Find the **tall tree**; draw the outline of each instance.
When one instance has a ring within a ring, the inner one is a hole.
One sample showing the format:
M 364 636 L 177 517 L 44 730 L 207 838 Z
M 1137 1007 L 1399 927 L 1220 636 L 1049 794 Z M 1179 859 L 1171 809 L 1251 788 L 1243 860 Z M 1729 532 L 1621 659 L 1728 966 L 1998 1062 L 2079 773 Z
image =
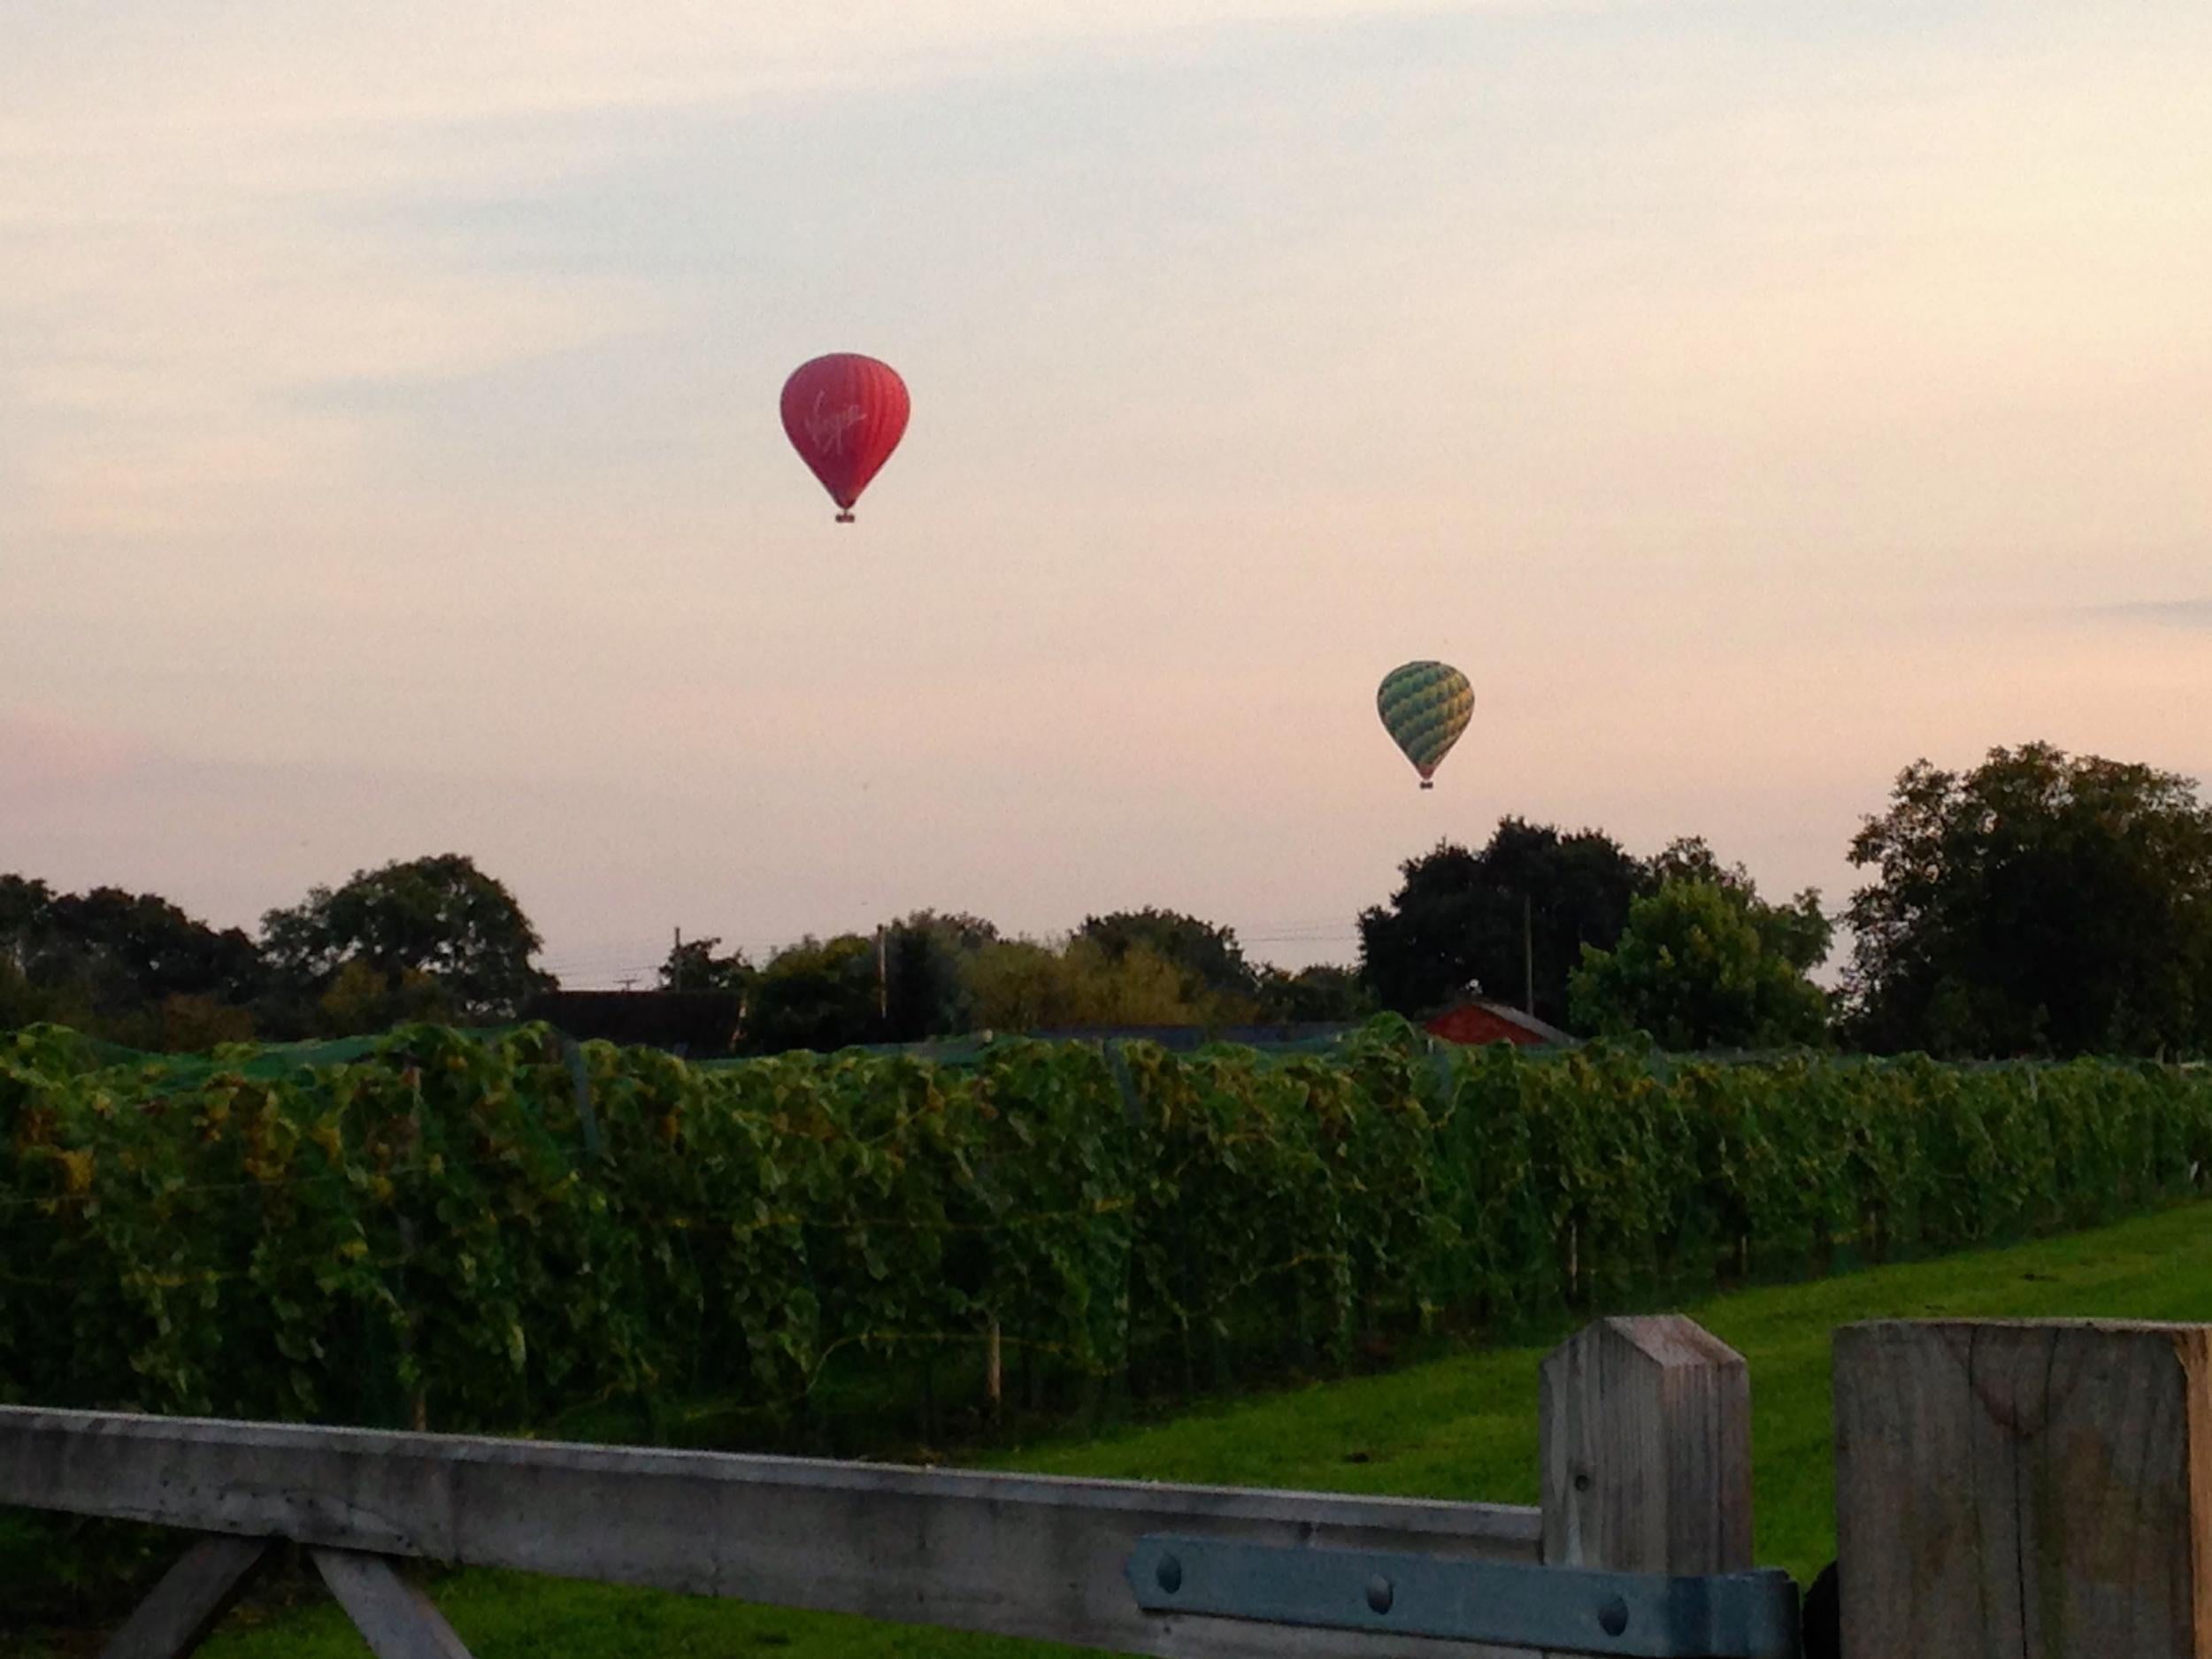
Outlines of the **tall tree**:
M 2212 815 L 2188 779 L 2141 765 L 2070 755 L 2043 742 L 1993 750 L 1971 772 L 1944 771 L 1922 759 L 1900 775 L 1888 810 L 1868 820 L 1851 845 L 1852 863 L 1877 873 L 1854 897 L 1846 916 L 1856 939 L 1846 980 L 1855 1035 L 1877 1049 L 1921 1048 L 1945 1055 L 2143 1053 L 2212 1048 Z
M 1741 863 L 1724 864 L 1702 837 L 1677 838 L 1647 864 L 1647 891 L 1655 891 L 1671 882 L 1706 883 L 1746 901 L 1747 911 L 1757 926 L 1764 949 L 1806 973 L 1825 960 L 1833 941 L 1833 926 L 1822 908 L 1818 890 L 1807 888 L 1784 905 L 1770 904 L 1760 899 L 1755 880 Z
M 1142 942 L 1132 942 L 1118 955 L 1109 953 L 1094 938 L 1079 933 L 1058 946 L 1025 940 L 998 941 L 977 953 L 968 966 L 977 1023 L 986 1030 L 1018 1032 L 1102 1026 L 1202 1025 L 1217 1022 L 1220 1001 L 1197 986 L 1188 970 Z
M 48 936 L 54 894 L 44 881 L 15 874 L 0 874 L 0 956 L 27 972 L 33 955 Z
M 1175 965 L 1191 979 L 1194 990 L 1221 997 L 1250 998 L 1257 990 L 1258 976 L 1247 960 L 1233 929 L 1174 910 L 1148 907 L 1141 910 L 1125 910 L 1087 917 L 1077 933 L 1098 946 L 1110 960 L 1118 961 L 1139 947 Z
M 1272 966 L 1262 970 L 1258 992 L 1258 1016 L 1267 1021 L 1295 1024 L 1354 1022 L 1375 1014 L 1378 1007 L 1373 995 L 1355 969 L 1318 964 L 1294 972 Z
M 1520 1005 L 1532 983 L 1535 1014 L 1562 1026 L 1569 1023 L 1568 979 L 1585 945 L 1609 949 L 1621 934 L 1632 900 L 1649 885 L 1648 872 L 1609 836 L 1592 829 L 1569 833 L 1509 817 L 1479 852 L 1448 842 L 1402 866 L 1402 883 L 1387 905 L 1371 908 L 1361 915 L 1362 974 L 1385 1007 L 1415 1017 L 1432 1012 L 1471 987 L 1493 998 Z
M 1646 863 L 1645 869 L 1652 890 L 1672 881 L 1700 882 L 1730 890 L 1749 893 L 1755 892 L 1755 883 L 1741 863 L 1724 864 L 1702 836 L 1678 837 Z
M 958 1034 L 970 1028 L 975 1017 L 967 969 L 976 954 L 998 940 L 998 928 L 988 920 L 964 913 L 941 913 L 926 910 L 914 912 L 887 926 L 882 936 L 885 1033 L 887 1041 L 904 1042 Z
M 722 939 L 713 936 L 676 941 L 657 973 L 660 989 L 674 992 L 714 992 L 742 994 L 754 977 L 753 968 L 741 949 L 718 955 Z
M 464 855 L 444 855 L 392 864 L 357 874 L 339 888 L 315 887 L 299 906 L 269 911 L 263 920 L 263 947 L 273 972 L 294 995 L 319 998 L 333 987 L 344 966 L 355 963 L 380 977 L 396 992 L 429 981 L 438 988 L 454 1018 L 472 1020 L 511 1018 L 532 995 L 552 987 L 554 981 L 532 964 L 542 941 L 511 891 Z
M 875 940 L 849 933 L 824 941 L 809 937 L 778 952 L 759 972 L 749 990 L 742 1045 L 750 1052 L 765 1054 L 803 1048 L 826 1053 L 849 1046 L 881 1040 L 883 1032 Z
M 210 1030 L 228 1036 L 249 1034 L 252 1023 L 243 1008 L 261 989 L 264 964 L 255 943 L 239 929 L 216 930 L 160 896 L 103 887 L 81 894 L 57 894 L 42 880 L 0 875 L 0 965 L 9 984 L 0 1022 L 46 1018 L 77 1025 L 117 1041 L 148 1048 L 201 1046 L 196 1038 Z
M 248 1000 L 258 991 L 264 965 L 257 947 L 241 929 L 215 930 L 158 895 L 104 887 L 55 898 L 48 912 L 47 931 L 53 948 L 77 956 L 111 1002 L 157 1002 L 172 995 L 200 995 L 236 1002 Z
M 1570 977 L 1570 1010 L 1575 1030 L 1586 1035 L 1647 1033 L 1663 1048 L 1680 1051 L 1772 1048 L 1819 1042 L 1826 1033 L 1829 998 L 1807 975 L 1823 955 L 1829 929 L 1816 892 L 1804 893 L 1786 907 L 1763 903 L 1748 881 L 1725 887 L 1711 880 L 1675 879 L 1632 902 L 1626 928 L 1612 951 L 1586 947 L 1583 962 Z

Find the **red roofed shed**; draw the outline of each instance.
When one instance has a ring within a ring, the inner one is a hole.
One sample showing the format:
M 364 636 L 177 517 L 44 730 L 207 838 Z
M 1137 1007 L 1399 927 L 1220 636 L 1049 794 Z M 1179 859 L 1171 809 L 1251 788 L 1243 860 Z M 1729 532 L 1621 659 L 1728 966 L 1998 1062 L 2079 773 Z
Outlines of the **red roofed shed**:
M 1506 1005 L 1470 997 L 1426 1021 L 1424 1028 L 1431 1034 L 1459 1044 L 1479 1045 L 1505 1041 L 1528 1047 L 1572 1047 L 1575 1039 L 1529 1014 Z

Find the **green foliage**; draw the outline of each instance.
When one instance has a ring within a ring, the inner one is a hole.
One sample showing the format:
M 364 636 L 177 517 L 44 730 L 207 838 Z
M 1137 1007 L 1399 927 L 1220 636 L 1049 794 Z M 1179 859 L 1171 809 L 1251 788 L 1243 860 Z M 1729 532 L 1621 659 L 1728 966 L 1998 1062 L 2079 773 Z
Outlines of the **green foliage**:
M 250 1037 L 254 1022 L 248 1007 L 263 986 L 262 959 L 253 941 L 238 930 L 215 931 L 157 895 L 103 887 L 79 894 L 56 894 L 46 883 L 14 875 L 0 875 L 0 1031 L 41 1021 L 67 1021 L 135 1048 L 173 1049 L 219 1033 L 226 1041 Z
M 964 1067 L 854 1052 L 694 1066 L 657 1052 L 587 1045 L 581 1098 L 557 1038 L 536 1027 L 485 1038 L 411 1026 L 345 1059 L 273 1064 L 244 1049 L 201 1064 L 112 1064 L 70 1033 L 35 1027 L 0 1041 L 0 1398 L 47 1403 L 449 1427 L 531 1425 L 586 1402 L 732 1394 L 764 1427 L 808 1410 L 826 1376 L 898 1378 L 1000 1327 L 1014 1371 L 1046 1400 L 1118 1386 L 1171 1394 L 1274 1363 L 1343 1360 L 1370 1338 L 1453 1317 L 1507 1327 L 1737 1274 L 1820 1268 L 1839 1250 L 1877 1259 L 2092 1221 L 2198 1189 L 2212 1163 L 2212 1076 L 2188 1069 L 2094 1064 L 1959 1071 L 1924 1060 L 1665 1065 L 1627 1048 L 1532 1059 L 1509 1048 L 1441 1051 L 1386 1018 L 1324 1057 L 1005 1041 Z
M 998 938 L 993 925 L 975 917 L 922 910 L 894 922 L 872 937 L 847 933 L 825 941 L 809 937 L 778 952 L 757 972 L 738 953 L 718 957 L 716 938 L 678 945 L 662 971 L 663 989 L 736 992 L 744 995 L 743 1047 L 753 1055 L 770 1055 L 803 1048 L 826 1054 L 855 1045 L 913 1042 L 964 1033 L 974 1022 L 969 970 L 975 955 Z
M 1569 1021 L 1568 978 L 1586 945 L 1609 949 L 1620 936 L 1632 899 L 1652 885 L 1647 870 L 1609 837 L 1594 830 L 1564 834 L 1555 828 L 1507 818 L 1479 852 L 1448 842 L 1402 866 L 1402 882 L 1386 907 L 1371 908 L 1360 916 L 1363 975 L 1384 1006 L 1414 1018 L 1435 1011 L 1471 988 L 1518 1006 L 1532 985 L 1535 1013 L 1562 1026 Z
M 2183 777 L 2033 744 L 1991 752 L 1982 765 L 1962 775 L 1920 762 L 1901 775 L 1889 811 L 1868 823 L 1852 844 L 1853 863 L 1877 870 L 1877 879 L 1855 895 L 1847 915 L 1857 942 L 1847 981 L 1856 1035 L 1878 1050 L 1913 1047 L 1956 1055 L 2198 1052 L 2212 1051 L 2212 813 Z
M 997 928 L 987 920 L 964 914 L 941 914 L 923 910 L 892 924 L 885 932 L 885 1041 L 905 1043 L 964 1033 L 974 1025 L 974 1001 L 968 973 L 975 955 L 999 939 Z
M 1126 944 L 1117 955 L 1087 935 L 1079 934 L 1056 947 L 1028 940 L 995 941 L 975 953 L 966 965 L 966 981 L 973 1022 L 979 1029 L 1008 1032 L 1069 1030 L 1096 1026 L 1214 1025 L 1233 1017 L 1222 1000 L 1209 995 L 1185 969 L 1141 942 Z
M 1261 972 L 1256 997 L 1258 1018 L 1268 1023 L 1352 1023 L 1370 1018 L 1379 1010 L 1374 996 L 1356 970 L 1325 964 L 1307 967 L 1294 973 L 1271 965 Z
M 159 1051 L 180 1054 L 204 1053 L 219 1047 L 251 1042 L 257 1025 L 252 1012 L 211 996 L 180 994 L 165 998 L 159 1011 Z M 0 1017 L 0 1030 L 8 1023 Z
M 351 965 L 380 977 L 396 1004 L 380 1018 L 405 1017 L 426 980 L 434 984 L 446 1017 L 470 1022 L 511 1018 L 533 995 L 553 987 L 551 979 L 531 964 L 542 941 L 509 889 L 463 855 L 447 855 L 396 863 L 356 875 L 338 889 L 317 887 L 298 907 L 270 911 L 263 921 L 263 949 L 270 969 L 292 997 L 319 1002 Z M 351 1010 L 372 1000 L 358 975 L 342 1005 Z
M 774 1054 L 798 1048 L 826 1053 L 879 1039 L 882 1029 L 876 942 L 855 933 L 821 941 L 809 937 L 779 952 L 757 975 L 750 989 L 743 1031 L 744 1047 L 754 1054 Z
M 1645 865 L 1651 892 L 1673 882 L 1700 882 L 1713 886 L 1741 902 L 1757 926 L 1763 949 L 1807 972 L 1825 960 L 1833 941 L 1833 926 L 1822 907 L 1818 889 L 1806 888 L 1786 904 L 1774 906 L 1761 900 L 1752 877 L 1741 864 L 1724 865 L 1701 837 L 1686 837 L 1671 842 Z
M 384 1032 L 401 1023 L 437 1021 L 453 1017 L 453 1001 L 438 978 L 419 970 L 406 970 L 394 977 L 357 958 L 345 961 L 317 999 L 314 1028 L 320 1034 L 340 1037 L 360 1036 Z
M 1632 904 L 1628 926 L 1612 952 L 1585 947 L 1583 964 L 1571 979 L 1571 1008 L 1576 1029 L 1590 1035 L 1647 1034 L 1663 1048 L 1681 1052 L 1723 1048 L 1770 1048 L 1819 1042 L 1827 1030 L 1827 997 L 1804 973 L 1812 964 L 1797 959 L 1827 935 L 1816 894 L 1808 893 L 1788 907 L 1762 903 L 1747 882 L 1723 885 L 1709 880 L 1674 878 Z
M 754 971 L 742 950 L 734 950 L 726 955 L 716 954 L 722 941 L 718 936 L 677 941 L 658 972 L 659 987 L 665 991 L 687 994 L 705 993 L 745 994 L 754 979 Z
M 15 961 L 0 954 L 0 1033 L 41 1023 L 88 1025 L 89 1010 L 55 988 L 35 983 Z
M 1076 936 L 1096 944 L 1110 961 L 1118 963 L 1133 950 L 1143 949 L 1177 967 L 1188 979 L 1192 1000 L 1249 998 L 1257 990 L 1257 979 L 1233 929 L 1176 911 L 1148 907 L 1145 910 L 1087 917 Z

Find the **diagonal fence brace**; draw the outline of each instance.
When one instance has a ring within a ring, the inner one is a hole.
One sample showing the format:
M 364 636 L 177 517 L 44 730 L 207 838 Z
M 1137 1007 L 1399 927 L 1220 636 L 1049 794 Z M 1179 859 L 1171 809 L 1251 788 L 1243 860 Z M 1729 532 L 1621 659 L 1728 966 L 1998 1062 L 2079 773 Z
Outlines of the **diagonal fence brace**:
M 188 1659 L 242 1594 L 275 1549 L 274 1540 L 208 1535 L 201 1537 L 165 1574 L 102 1649 L 101 1659 Z
M 190 1659 L 273 1554 L 279 1541 L 274 1538 L 201 1535 L 103 1647 L 101 1659 Z M 467 1649 L 427 1596 L 401 1578 L 389 1560 L 373 1554 L 333 1548 L 314 1548 L 309 1553 L 322 1578 L 377 1659 L 472 1659 Z

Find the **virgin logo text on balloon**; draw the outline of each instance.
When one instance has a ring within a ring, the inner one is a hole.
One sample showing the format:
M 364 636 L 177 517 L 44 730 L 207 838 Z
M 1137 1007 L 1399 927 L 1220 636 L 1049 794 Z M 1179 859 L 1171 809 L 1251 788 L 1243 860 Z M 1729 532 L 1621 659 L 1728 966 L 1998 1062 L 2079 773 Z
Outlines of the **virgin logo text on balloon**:
M 864 424 L 869 417 L 857 403 L 826 411 L 822 408 L 823 395 L 818 393 L 812 411 L 806 418 L 805 427 L 810 441 L 821 453 L 841 455 L 844 453 L 846 433 L 854 427 Z

